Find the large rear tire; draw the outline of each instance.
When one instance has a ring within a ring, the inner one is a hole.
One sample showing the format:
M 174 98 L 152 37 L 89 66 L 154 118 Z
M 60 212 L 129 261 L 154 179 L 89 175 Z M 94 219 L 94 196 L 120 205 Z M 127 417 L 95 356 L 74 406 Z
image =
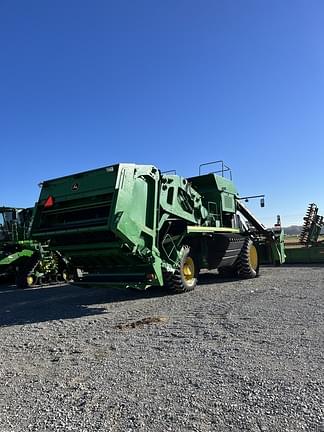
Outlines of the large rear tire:
M 189 246 L 183 246 L 183 251 L 182 258 L 177 269 L 176 269 L 174 273 L 168 273 L 164 276 L 166 287 L 174 293 L 182 293 L 192 291 L 196 287 L 198 274 L 199 272 L 196 260 L 192 254 Z
M 259 257 L 257 248 L 253 242 L 251 238 L 247 237 L 245 240 L 238 258 L 237 264 L 237 268 L 238 276 L 243 279 L 254 278 L 258 276 L 259 272 Z

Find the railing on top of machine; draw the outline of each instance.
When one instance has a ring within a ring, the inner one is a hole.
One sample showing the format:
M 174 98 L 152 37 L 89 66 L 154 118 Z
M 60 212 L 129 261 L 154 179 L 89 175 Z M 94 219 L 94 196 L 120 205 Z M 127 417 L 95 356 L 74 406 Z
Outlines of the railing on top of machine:
M 221 173 L 221 177 L 225 177 L 225 173 L 228 172 L 230 180 L 232 180 L 232 173 L 231 168 L 226 165 L 225 165 L 223 160 L 216 160 L 218 161 L 207 162 L 209 163 L 204 163 L 199 165 L 199 175 L 201 175 L 202 167 L 204 167 L 209 165 L 220 164 L 222 168 L 216 171 L 212 171 L 209 173 L 213 173 L 217 174 Z
M 176 170 L 166 170 L 168 171 L 163 171 L 160 173 L 165 174 L 169 174 L 176 175 L 177 174 Z

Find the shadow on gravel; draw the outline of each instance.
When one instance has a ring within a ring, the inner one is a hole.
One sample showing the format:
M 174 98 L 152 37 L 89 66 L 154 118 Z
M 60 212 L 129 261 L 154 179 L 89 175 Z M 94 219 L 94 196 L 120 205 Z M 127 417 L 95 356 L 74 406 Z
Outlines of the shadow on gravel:
M 70 319 L 107 313 L 107 308 L 97 306 L 102 304 L 157 297 L 169 295 L 164 288 L 153 287 L 145 291 L 140 291 L 125 289 L 97 287 L 86 288 L 67 284 L 53 285 L 31 288 L 24 290 L 17 290 L 14 285 L 2 284 L 0 287 L 0 326 L 8 326 L 42 322 L 52 320 Z M 199 285 L 215 284 L 220 283 L 232 282 L 236 280 L 222 277 L 214 273 L 202 273 L 199 277 Z
M 32 288 L 24 290 L 18 290 L 12 285 L 0 285 L 0 326 L 8 326 L 35 323 L 53 320 L 69 319 L 107 313 L 106 307 L 97 307 L 101 304 L 155 297 L 165 295 L 165 290 L 153 288 L 144 292 L 132 290 L 112 288 L 86 288 L 65 284 L 60 285 L 55 285 Z
M 237 277 L 228 277 L 220 276 L 219 274 L 210 272 L 206 272 L 199 275 L 199 278 L 198 285 L 205 285 L 222 283 L 231 282 L 241 281 L 243 280 Z
M 285 263 L 280 266 L 280 267 L 287 268 L 323 268 L 324 264 L 324 262 L 322 263 Z

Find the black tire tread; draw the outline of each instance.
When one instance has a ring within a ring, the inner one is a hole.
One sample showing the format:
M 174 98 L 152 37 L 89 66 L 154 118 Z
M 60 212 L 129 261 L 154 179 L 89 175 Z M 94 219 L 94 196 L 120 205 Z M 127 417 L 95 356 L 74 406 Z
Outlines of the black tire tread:
M 250 266 L 249 259 L 249 250 L 253 242 L 248 236 L 245 240 L 238 258 L 237 265 L 238 276 L 241 278 L 245 279 L 254 278 L 258 276 L 259 267 L 255 270 Z
M 189 292 L 195 289 L 196 283 L 190 286 L 185 284 L 181 275 L 181 273 L 180 269 L 176 269 L 174 273 L 166 272 L 164 273 L 164 277 L 165 285 L 168 289 L 170 291 L 176 294 L 178 293 L 182 293 Z M 183 260 L 186 256 L 190 255 L 190 247 L 188 246 L 183 246 Z M 196 271 L 197 273 L 197 268 Z

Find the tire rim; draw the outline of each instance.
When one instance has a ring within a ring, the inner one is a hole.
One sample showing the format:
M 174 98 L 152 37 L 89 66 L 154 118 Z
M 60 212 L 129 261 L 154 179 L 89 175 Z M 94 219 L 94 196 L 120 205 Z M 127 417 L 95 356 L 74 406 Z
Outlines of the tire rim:
M 34 280 L 33 276 L 30 275 L 26 277 L 26 281 L 28 286 L 31 286 L 33 284 Z
M 183 265 L 182 272 L 183 276 L 185 280 L 188 285 L 193 285 L 195 282 L 195 267 L 193 259 L 191 257 L 187 257 Z
M 256 247 L 252 244 L 250 247 L 249 252 L 249 264 L 253 270 L 257 270 L 258 264 L 258 255 Z

